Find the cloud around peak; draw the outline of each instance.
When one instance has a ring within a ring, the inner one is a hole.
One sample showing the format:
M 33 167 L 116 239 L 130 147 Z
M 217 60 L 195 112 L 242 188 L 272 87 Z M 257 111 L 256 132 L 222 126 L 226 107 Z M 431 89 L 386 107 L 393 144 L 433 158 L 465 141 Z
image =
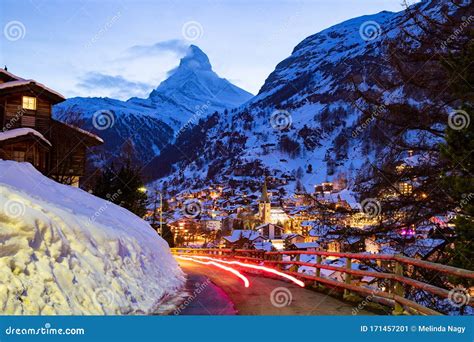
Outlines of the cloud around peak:
M 161 41 L 154 44 L 148 45 L 136 45 L 129 48 L 125 51 L 125 58 L 131 58 L 148 57 L 154 55 L 160 54 L 166 52 L 170 52 L 181 56 L 186 54 L 189 48 L 189 44 L 182 40 L 176 39 Z

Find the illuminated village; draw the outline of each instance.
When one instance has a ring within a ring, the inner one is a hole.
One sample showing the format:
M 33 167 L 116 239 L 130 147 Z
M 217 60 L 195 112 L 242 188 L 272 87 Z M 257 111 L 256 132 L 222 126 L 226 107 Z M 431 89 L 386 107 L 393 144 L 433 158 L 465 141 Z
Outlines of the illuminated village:
M 260 190 L 254 192 L 236 190 L 223 184 L 216 184 L 204 189 L 179 194 L 163 200 L 163 214 L 155 201 L 155 216 L 152 209 L 148 212 L 147 217 L 159 231 L 164 225 L 169 226 L 175 247 L 251 249 L 266 251 L 294 250 L 309 251 L 387 253 L 402 253 L 412 257 L 423 259 L 435 258 L 438 251 L 447 244 L 446 237 L 452 230 L 444 218 L 434 218 L 425 225 L 395 232 L 381 233 L 377 228 L 381 219 L 378 207 L 375 213 L 362 207 L 345 188 L 347 180 L 343 177 L 338 178 L 336 182 L 325 182 L 315 185 L 313 193 L 298 193 L 288 196 L 282 196 L 275 180 L 270 177 L 262 177 Z M 407 194 L 411 193 L 411 185 L 407 183 L 399 183 L 400 190 Z M 438 229 L 443 229 L 443 235 L 436 236 Z M 148 195 L 153 198 L 153 193 Z

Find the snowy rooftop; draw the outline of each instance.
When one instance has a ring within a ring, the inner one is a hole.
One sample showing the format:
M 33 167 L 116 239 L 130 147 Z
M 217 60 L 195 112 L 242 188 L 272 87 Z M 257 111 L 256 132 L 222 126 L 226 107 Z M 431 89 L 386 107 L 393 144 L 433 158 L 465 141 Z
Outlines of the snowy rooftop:
M 7 82 L 0 84 L 0 90 L 16 87 L 23 86 L 34 85 L 39 87 L 45 90 L 50 93 L 55 95 L 61 99 L 65 101 L 65 97 L 61 94 L 45 86 L 45 85 L 30 79 L 31 80 L 18 79 L 18 80 Z
M 234 230 L 230 236 L 228 236 L 224 237 L 224 239 L 232 243 L 237 241 L 241 239 L 241 238 L 245 238 L 251 241 L 252 241 L 262 236 L 258 232 L 251 230 Z
M 7 130 L 9 131 L 0 132 L 0 141 L 4 141 L 23 136 L 29 135 L 33 135 L 37 137 L 49 145 L 52 146 L 51 144 L 42 134 L 35 130 L 30 128 L 16 128 L 18 129 Z
M 292 244 L 297 248 L 300 249 L 315 248 L 319 247 L 319 244 L 316 242 L 303 242 L 301 243 L 296 243 Z

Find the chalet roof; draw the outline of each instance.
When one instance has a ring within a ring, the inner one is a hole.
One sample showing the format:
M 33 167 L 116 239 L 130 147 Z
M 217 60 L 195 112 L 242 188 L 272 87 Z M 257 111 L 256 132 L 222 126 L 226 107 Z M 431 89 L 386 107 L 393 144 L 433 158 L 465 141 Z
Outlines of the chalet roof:
M 17 80 L 22 80 L 24 79 L 20 77 L 11 73 L 6 70 L 2 68 L 0 68 L 0 78 L 7 80 L 8 83 L 8 81 Z
M 319 244 L 316 242 L 304 242 L 300 243 L 293 243 L 292 246 L 296 247 L 298 249 L 317 248 L 319 247 Z
M 424 239 L 416 240 L 412 245 L 406 246 L 403 250 L 404 254 L 410 257 L 414 257 L 418 255 L 423 258 L 427 257 L 436 250 L 442 246 L 446 244 L 446 241 L 442 239 L 434 239 L 428 238 L 430 239 Z
M 295 233 L 284 233 L 286 234 L 282 234 L 282 238 L 285 239 L 291 239 L 297 237 L 303 237 L 302 235 Z
M 0 132 L 0 142 L 9 140 L 23 136 L 27 136 L 30 135 L 34 136 L 38 138 L 51 147 L 52 145 L 42 134 L 35 130 L 31 128 L 16 128 L 18 129 L 7 130 L 9 131 Z
M 278 225 L 270 223 L 266 223 L 261 225 L 260 225 L 255 228 L 255 230 L 258 230 L 263 228 L 267 226 L 273 226 L 278 229 L 284 229 L 284 228 Z
M 84 136 L 84 137 L 88 139 L 89 143 L 92 145 L 100 145 L 104 143 L 104 140 L 98 136 L 88 131 L 82 129 L 78 127 L 53 119 L 52 122 L 57 125 L 61 126 L 64 128 L 72 130 Z
M 64 101 L 65 97 L 61 94 L 45 86 L 45 85 L 30 79 L 31 80 L 27 80 L 19 78 L 18 79 L 0 84 L 0 91 L 8 90 L 21 87 L 25 87 L 31 90 L 36 90 L 41 89 L 40 93 L 46 92 L 56 103 Z
M 231 235 L 229 236 L 224 237 L 225 240 L 232 243 L 237 241 L 241 239 L 241 238 L 245 238 L 251 241 L 253 241 L 262 236 L 258 232 L 251 230 L 233 230 Z
M 268 251 L 272 251 L 273 247 L 272 243 L 270 242 L 257 242 L 259 243 L 254 243 L 253 246 L 258 250 Z

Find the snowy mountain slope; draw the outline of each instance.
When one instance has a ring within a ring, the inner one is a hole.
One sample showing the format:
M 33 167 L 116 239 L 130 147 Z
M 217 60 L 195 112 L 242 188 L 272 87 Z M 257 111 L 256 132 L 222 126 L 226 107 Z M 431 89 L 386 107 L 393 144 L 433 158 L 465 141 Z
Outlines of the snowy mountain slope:
M 170 76 L 151 92 L 148 99 L 132 98 L 127 101 L 123 101 L 107 98 L 86 98 L 78 97 L 69 99 L 55 106 L 54 111 L 56 117 L 67 121 L 72 113 L 78 114 L 84 123 L 83 128 L 90 130 L 104 139 L 105 144 L 102 150 L 106 156 L 116 155 L 125 142 L 131 142 L 135 151 L 135 155 L 140 162 L 145 164 L 178 136 L 182 127 L 193 126 L 198 119 L 205 118 L 216 111 L 221 112 L 235 107 L 248 101 L 252 95 L 220 77 L 213 71 L 208 58 L 197 46 L 191 45 L 186 56 L 182 58 L 178 67 L 170 72 Z
M 173 184 L 177 191 L 207 183 L 224 182 L 231 180 L 244 186 L 243 176 L 255 177 L 267 173 L 283 181 L 285 190 L 291 193 L 298 187 L 311 191 L 314 185 L 344 175 L 351 180 L 368 160 L 373 160 L 384 147 L 376 144 L 370 135 L 371 129 L 359 131 L 361 112 L 353 105 L 357 97 L 354 86 L 364 90 L 379 89 L 379 78 L 390 77 L 392 72 L 388 66 L 387 46 L 389 42 L 400 37 L 402 27 L 417 35 L 404 11 L 398 13 L 383 12 L 346 21 L 307 38 L 296 46 L 291 56 L 281 62 L 266 80 L 258 95 L 227 117 L 221 117 L 204 132 L 196 132 L 196 137 L 190 136 L 177 141 L 151 163 L 158 169 L 167 154 L 192 150 L 202 136 L 207 137 L 199 149 L 177 161 L 172 169 L 178 170 L 162 179 L 160 183 Z M 401 95 L 415 102 L 424 100 L 423 96 L 408 93 L 406 89 L 392 89 L 386 93 L 387 104 Z M 425 15 L 437 16 L 442 9 L 443 1 L 427 1 L 418 4 Z M 162 177 L 163 173 L 157 172 L 155 176 Z
M 0 249 L 0 311 L 5 314 L 37 314 L 41 315 L 60 314 L 118 314 L 153 313 L 164 299 L 175 295 L 184 283 L 184 275 L 170 253 L 168 246 L 148 224 L 128 211 L 111 203 L 93 196 L 79 189 L 59 184 L 43 176 L 29 164 L 9 161 L 0 161 Z

